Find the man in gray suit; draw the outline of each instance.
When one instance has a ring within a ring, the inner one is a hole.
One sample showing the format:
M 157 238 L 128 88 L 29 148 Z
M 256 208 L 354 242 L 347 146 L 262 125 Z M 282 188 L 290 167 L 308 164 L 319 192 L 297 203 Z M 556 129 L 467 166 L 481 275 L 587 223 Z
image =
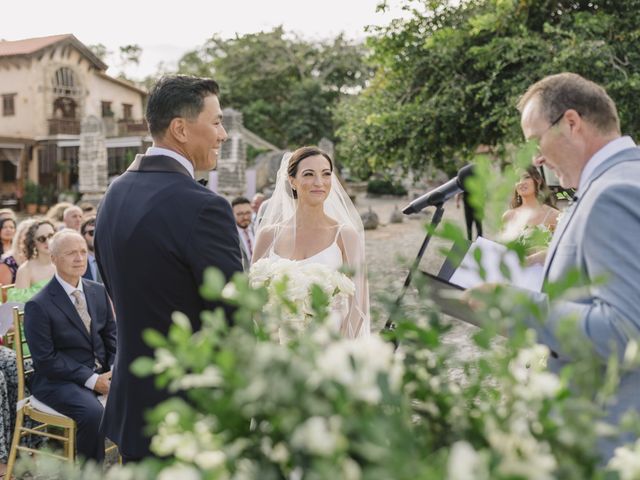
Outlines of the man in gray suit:
M 621 136 L 617 107 L 602 87 L 575 74 L 564 73 L 547 77 L 531 86 L 519 101 L 522 128 L 526 139 L 538 141 L 538 154 L 534 162 L 537 166 L 545 165 L 557 175 L 563 188 L 577 188 L 575 199 L 559 221 L 548 252 L 545 267 L 545 282 L 556 282 L 565 278 L 568 273 L 577 270 L 588 284 L 605 275 L 606 283 L 592 284 L 578 297 L 571 300 L 551 303 L 546 293 L 537 293 L 534 297 L 542 310 L 545 322 L 529 319 L 529 326 L 536 330 L 539 340 L 551 349 L 550 368 L 556 371 L 575 360 L 560 339 L 559 324 L 568 317 L 577 318 L 575 337 L 584 339 L 584 345 L 596 353 L 601 362 L 600 368 L 592 373 L 605 382 L 605 370 L 608 358 L 614 354 L 622 362 L 629 343 L 640 341 L 640 256 L 638 246 L 640 235 L 640 150 L 629 136 Z M 620 383 L 615 396 L 604 407 L 607 421 L 617 426 L 626 411 L 640 412 L 640 371 L 637 367 L 620 371 Z M 619 437 L 602 439 L 598 445 L 604 461 L 612 457 L 615 446 L 633 441 L 636 437 L 626 434 Z

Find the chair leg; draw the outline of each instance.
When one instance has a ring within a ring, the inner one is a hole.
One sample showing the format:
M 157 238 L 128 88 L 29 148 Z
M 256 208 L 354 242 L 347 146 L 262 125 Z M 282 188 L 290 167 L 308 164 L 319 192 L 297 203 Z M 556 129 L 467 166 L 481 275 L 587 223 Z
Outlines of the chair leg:
M 21 408 L 17 413 L 16 420 L 8 462 L 5 478 L 9 479 L 11 478 L 17 455 L 18 446 L 20 441 L 22 427 L 23 427 L 24 418 L 24 414 Z
M 70 462 L 70 463 L 74 463 L 75 459 L 76 449 L 76 428 L 71 426 L 68 430 L 69 441 L 68 442 L 68 449 L 67 456 Z

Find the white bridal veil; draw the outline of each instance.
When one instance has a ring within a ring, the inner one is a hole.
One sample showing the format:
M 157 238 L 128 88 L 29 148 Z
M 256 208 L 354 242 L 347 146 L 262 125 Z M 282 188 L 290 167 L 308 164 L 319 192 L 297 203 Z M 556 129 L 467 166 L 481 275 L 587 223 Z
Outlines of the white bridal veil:
M 370 334 L 369 298 L 365 256 L 364 229 L 361 219 L 351 200 L 333 172 L 331 176 L 331 189 L 324 203 L 324 213 L 335 222 L 332 240 L 336 242 L 342 253 L 342 263 L 347 275 L 354 281 L 355 295 L 349 299 L 347 312 L 341 322 L 340 329 L 342 335 L 351 339 Z M 287 153 L 283 156 L 276 178 L 275 190 L 266 207 L 257 229 L 256 240 L 253 262 L 276 253 L 277 257 L 293 259 L 296 245 L 296 221 L 297 201 L 294 197 L 288 178 L 288 166 L 292 153 Z M 326 246 L 325 250 L 332 246 L 332 242 Z

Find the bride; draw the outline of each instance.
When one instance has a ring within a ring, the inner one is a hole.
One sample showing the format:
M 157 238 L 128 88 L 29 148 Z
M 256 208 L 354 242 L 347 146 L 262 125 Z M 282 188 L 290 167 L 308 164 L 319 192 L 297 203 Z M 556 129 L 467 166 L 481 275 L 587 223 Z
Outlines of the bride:
M 329 155 L 316 147 L 306 146 L 284 155 L 277 175 L 274 194 L 269 200 L 257 231 L 252 264 L 264 258 L 275 260 L 286 259 L 294 261 L 297 269 L 303 269 L 309 265 L 320 264 L 337 271 L 343 268 L 350 271 L 355 293 L 349 296 L 345 304 L 338 308 L 339 331 L 344 337 L 351 338 L 369 335 L 370 329 L 368 287 L 366 272 L 364 244 L 364 229 L 359 215 L 333 171 L 333 163 Z

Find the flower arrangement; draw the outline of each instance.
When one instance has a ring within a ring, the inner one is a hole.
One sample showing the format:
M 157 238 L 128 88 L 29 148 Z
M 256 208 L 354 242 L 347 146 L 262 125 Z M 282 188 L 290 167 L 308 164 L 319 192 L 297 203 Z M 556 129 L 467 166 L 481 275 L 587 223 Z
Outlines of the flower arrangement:
M 263 258 L 252 266 L 249 276 L 250 283 L 253 288 L 267 288 L 268 300 L 264 308 L 270 314 L 265 317 L 269 321 L 267 325 L 271 337 L 283 343 L 300 336 L 313 320 L 325 315 L 316 315 L 313 307 L 314 289 L 319 289 L 329 300 L 328 311 L 329 323 L 339 328 L 348 299 L 355 291 L 354 282 L 343 273 L 318 263 L 304 263 L 282 258 Z M 228 298 L 233 291 L 231 285 L 223 295 Z

